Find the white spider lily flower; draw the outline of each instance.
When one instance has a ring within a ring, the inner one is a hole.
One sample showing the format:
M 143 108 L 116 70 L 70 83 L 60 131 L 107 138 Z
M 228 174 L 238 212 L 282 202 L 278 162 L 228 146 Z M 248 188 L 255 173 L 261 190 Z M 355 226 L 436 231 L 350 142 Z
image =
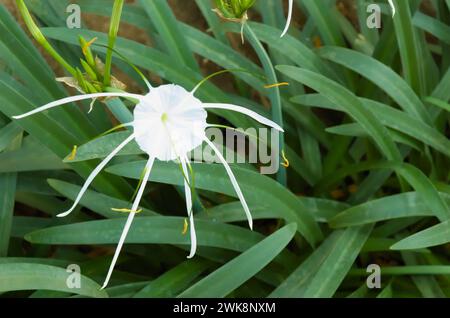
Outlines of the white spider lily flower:
M 102 288 L 106 287 L 110 278 L 132 222 L 137 211 L 155 159 L 162 161 L 180 160 L 184 177 L 184 184 L 186 200 L 186 207 L 189 220 L 191 248 L 188 258 L 192 258 L 195 254 L 197 245 L 192 208 L 191 191 L 188 174 L 188 168 L 189 162 L 187 154 L 205 142 L 215 151 L 219 159 L 224 166 L 227 173 L 246 214 L 250 228 L 253 228 L 252 217 L 248 206 L 237 181 L 230 167 L 220 152 L 206 136 L 205 130 L 208 126 L 206 109 L 219 109 L 239 112 L 246 115 L 263 124 L 283 132 L 283 130 L 279 125 L 255 112 L 240 106 L 228 104 L 203 103 L 193 95 L 199 87 L 200 83 L 190 92 L 180 86 L 172 84 L 164 85 L 154 88 L 147 83 L 150 90 L 148 94 L 143 95 L 124 93 L 101 93 L 80 95 L 66 98 L 52 102 L 22 115 L 13 117 L 19 119 L 72 102 L 103 97 L 116 97 L 131 98 L 138 101 L 134 111 L 134 121 L 123 126 L 133 126 L 133 133 L 112 151 L 93 171 L 88 177 L 72 206 L 69 210 L 57 216 L 62 217 L 69 215 L 75 208 L 94 179 L 113 157 L 119 153 L 126 145 L 134 139 L 138 145 L 148 156 L 148 161 L 145 168 L 145 173 L 119 241 L 105 281 Z
M 284 36 L 288 31 L 291 23 L 293 12 L 293 0 L 289 0 L 289 6 L 287 19 L 285 27 L 281 35 L 281 37 L 285 37 Z

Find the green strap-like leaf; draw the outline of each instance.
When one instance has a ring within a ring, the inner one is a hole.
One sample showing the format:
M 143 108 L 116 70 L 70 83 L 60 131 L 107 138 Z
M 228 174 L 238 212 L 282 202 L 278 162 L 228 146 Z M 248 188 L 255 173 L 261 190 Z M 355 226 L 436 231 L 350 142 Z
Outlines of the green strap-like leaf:
M 106 292 L 101 290 L 99 285 L 90 279 L 82 275 L 80 277 L 80 288 L 69 288 L 67 284 L 67 280 L 72 273 L 61 268 L 47 265 L 24 263 L 9 263 L 5 264 L 0 264 L 0 292 L 27 290 L 36 290 L 40 289 L 47 290 L 59 291 L 93 297 L 107 297 Z
M 276 257 L 291 240 L 296 230 L 295 224 L 289 224 L 266 238 L 262 241 L 227 263 L 200 281 L 189 288 L 178 296 L 180 298 L 188 298 L 193 297 L 197 298 L 208 297 L 218 298 L 226 296 L 245 282 L 257 273 Z

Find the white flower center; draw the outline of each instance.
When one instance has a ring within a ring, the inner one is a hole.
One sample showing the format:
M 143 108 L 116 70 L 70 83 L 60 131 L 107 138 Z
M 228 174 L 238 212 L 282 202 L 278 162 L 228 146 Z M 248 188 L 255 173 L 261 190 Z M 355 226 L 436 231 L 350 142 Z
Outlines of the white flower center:
M 170 161 L 186 154 L 202 144 L 205 133 L 207 113 L 203 107 L 202 102 L 182 87 L 177 85 L 170 84 L 160 86 L 151 90 L 139 104 L 135 106 L 134 115 L 134 123 L 133 123 L 136 141 L 141 149 L 149 155 L 163 161 Z

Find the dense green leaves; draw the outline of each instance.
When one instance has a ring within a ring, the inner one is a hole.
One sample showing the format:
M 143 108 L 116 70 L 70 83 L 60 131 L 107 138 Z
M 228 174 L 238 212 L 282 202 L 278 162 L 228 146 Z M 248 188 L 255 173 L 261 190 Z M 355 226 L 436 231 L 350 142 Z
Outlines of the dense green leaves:
M 197 235 L 198 251 L 193 259 L 186 259 L 191 241 L 181 169 L 177 163 L 156 161 L 110 284 L 103 292 L 97 283 L 103 280 L 125 224 L 145 164 L 143 152 L 133 140 L 101 171 L 68 218 L 55 217 L 74 202 L 86 178 L 99 162 L 132 133 L 132 127 L 113 128 L 133 121 L 133 102 L 121 99 L 97 100 L 89 114 L 89 100 L 59 107 L 19 121 L 11 118 L 51 101 L 78 93 L 54 81 L 65 73 L 45 59 L 7 8 L 0 4 L 0 259 L 0 297 L 349 297 L 449 297 L 450 187 L 450 116 L 450 1 L 393 1 L 398 13 L 392 18 L 387 1 L 382 1 L 382 28 L 367 28 L 367 1 L 355 1 L 355 11 L 334 0 L 294 0 L 294 15 L 289 34 L 279 38 L 286 21 L 284 1 L 184 1 L 142 0 L 131 3 L 120 0 L 77 1 L 84 13 L 81 30 L 66 28 L 66 0 L 25 1 L 57 58 L 65 70 L 83 69 L 79 59 L 88 59 L 87 50 L 106 62 L 105 83 L 110 75 L 126 83 L 128 92 L 145 94 L 148 90 L 135 68 L 139 68 L 154 86 L 173 82 L 190 90 L 208 75 L 225 68 L 232 71 L 205 82 L 195 94 L 203 102 L 233 103 L 250 109 L 283 125 L 284 134 L 279 135 L 280 149 L 270 149 L 279 159 L 277 176 L 258 174 L 261 164 L 230 163 L 254 219 L 253 231 L 247 227 L 247 217 L 223 165 L 201 162 L 191 163 L 195 189 L 193 211 Z M 215 110 L 208 113 L 208 123 L 221 127 L 259 128 L 260 124 L 236 112 Z M 382 271 L 382 289 L 374 291 L 366 287 L 367 265 L 379 264 Z M 81 289 L 70 289 L 66 282 L 71 273 L 65 270 L 70 263 L 81 266 Z M 92 27 L 97 15 L 112 19 L 109 34 Z M 214 139 L 216 146 L 242 159 L 247 153 Z M 240 41 L 241 26 L 245 36 L 245 44 Z M 80 45 L 79 36 L 91 42 Z M 43 37 L 35 28 L 33 35 Z M 114 46 L 114 54 L 106 46 Z
M 272 260 L 291 240 L 295 232 L 296 228 L 295 224 L 289 224 L 246 251 L 240 255 L 189 288 L 177 297 L 224 297 L 226 296 L 254 275 Z

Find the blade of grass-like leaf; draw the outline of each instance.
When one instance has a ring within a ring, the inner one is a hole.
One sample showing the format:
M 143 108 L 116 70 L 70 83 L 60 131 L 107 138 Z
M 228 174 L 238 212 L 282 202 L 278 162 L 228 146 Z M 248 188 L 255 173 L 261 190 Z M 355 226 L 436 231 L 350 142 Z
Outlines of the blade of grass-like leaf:
M 284 248 L 292 239 L 296 230 L 296 224 L 289 224 L 272 234 L 237 257 L 227 263 L 180 294 L 178 298 L 192 298 L 211 297 L 216 298 L 225 297 L 252 277 L 273 260 Z
M 330 127 L 325 130 L 330 133 L 346 136 L 357 137 L 367 137 L 367 133 L 364 130 L 360 125 L 356 123 L 347 124 Z M 402 143 L 420 152 L 423 151 L 423 146 L 417 141 L 412 138 L 394 130 L 388 129 L 391 136 L 393 140 L 397 143 Z
M 50 170 L 55 170 L 66 169 L 69 167 L 64 164 L 61 161 L 58 157 L 37 142 L 27 137 L 24 141 L 23 147 L 13 151 L 5 152 L 0 154 L 0 172 L 16 172 L 27 171 Z
M 119 209 L 130 208 L 132 203 L 105 195 L 91 190 L 87 190 L 79 204 L 107 218 L 122 218 L 124 214 L 110 210 L 113 208 Z M 52 188 L 71 200 L 75 200 L 82 187 L 80 186 L 59 180 L 49 179 L 48 182 Z M 150 210 L 143 208 L 141 213 L 140 213 L 135 217 L 146 216 L 153 216 L 157 214 Z
M 382 89 L 391 97 L 407 112 L 417 118 L 422 120 L 426 123 L 431 123 L 431 118 L 424 105 L 411 88 L 393 70 L 369 56 L 349 49 L 336 47 L 324 47 L 319 50 L 320 56 L 332 61 L 340 64 L 356 72 L 372 82 Z
M 332 297 L 347 274 L 369 235 L 372 227 L 367 225 L 362 227 L 355 227 L 344 230 L 335 231 L 327 237 L 325 241 L 276 289 L 272 293 L 269 297 Z
M 11 231 L 11 237 L 23 239 L 26 234 L 32 231 L 34 231 L 48 227 L 52 225 L 55 225 L 53 220 L 48 218 L 36 217 L 31 217 L 15 216 L 13 219 Z
M 272 179 L 253 171 L 233 166 L 232 170 L 251 209 L 253 203 L 261 207 L 261 197 L 265 197 L 264 206 L 272 209 L 277 212 L 280 218 L 284 218 L 288 222 L 296 222 L 298 226 L 297 229 L 305 238 L 309 243 L 313 245 L 322 239 L 322 233 L 311 213 L 301 206 L 301 202 L 288 190 Z M 194 164 L 191 165 L 196 176 L 195 188 L 222 193 L 232 196 L 237 196 L 222 166 L 213 164 Z M 156 162 L 150 178 L 152 181 L 178 185 L 183 185 L 183 179 L 176 165 L 171 163 Z M 143 167 L 144 161 L 116 165 L 107 169 L 108 172 L 130 178 L 139 179 Z M 257 188 L 253 185 L 258 184 Z
M 7 256 L 9 247 L 10 237 L 14 210 L 15 196 L 17 181 L 17 173 L 2 173 L 0 176 L 0 187 L 1 191 L 0 198 L 0 257 Z M 11 143 L 6 150 L 6 154 L 11 150 L 15 149 L 20 148 L 22 140 L 22 136 L 20 133 Z
M 338 11 L 336 14 L 336 18 L 344 35 L 346 39 L 350 44 L 352 49 L 371 56 L 374 50 L 374 46 L 360 33 L 357 32 L 357 31 L 351 22 Z M 366 26 L 362 29 L 368 29 Z
M 424 101 L 436 106 L 448 112 L 450 112 L 450 104 L 443 101 L 439 99 L 432 97 L 428 97 L 424 99 Z
M 72 261 L 68 260 L 49 258 L 26 257 L 25 257 L 1 257 L 0 260 L 0 264 L 8 264 L 23 263 L 34 264 L 49 265 L 57 267 L 65 268 L 69 265 L 70 265 Z
M 163 40 L 165 44 L 167 51 L 175 60 L 182 61 L 183 64 L 193 70 L 198 70 L 198 65 L 192 53 L 186 43 L 176 19 L 171 10 L 166 0 L 140 0 L 140 4 L 147 14 Z
M 347 204 L 340 202 L 317 198 L 300 197 L 299 199 L 306 209 L 310 211 L 318 222 L 325 222 L 342 211 L 346 210 L 349 206 Z M 246 217 L 242 212 L 242 208 L 240 202 L 233 202 L 222 204 L 198 213 L 195 218 L 215 220 L 214 221 L 227 223 L 234 222 L 245 221 Z M 254 206 L 251 211 L 253 219 L 269 219 L 277 217 L 277 213 L 271 209 L 262 207 Z
M 142 7 L 136 5 L 124 4 L 122 11 L 122 15 L 121 19 L 122 21 L 139 27 L 143 29 L 154 30 L 153 25 L 148 16 L 145 12 Z M 90 0 L 78 0 L 77 3 L 81 8 L 82 12 L 105 16 L 107 17 L 111 16 L 112 11 L 111 0 L 98 0 L 94 2 Z
M 31 42 L 25 33 L 6 9 L 2 5 L 0 8 L 0 33 L 4 35 L 0 39 L 0 55 L 14 71 L 14 74 L 19 76 L 21 80 L 27 87 L 31 87 L 41 93 L 33 95 L 34 99 L 37 104 L 44 104 L 52 100 L 64 97 L 64 92 L 54 79 L 55 76 L 45 61 L 40 55 L 36 48 L 33 47 Z M 66 129 L 79 136 L 85 138 L 89 137 L 95 130 L 85 115 L 78 108 L 68 108 L 64 109 L 57 109 L 47 116 L 53 119 L 65 124 Z
M 30 193 L 18 192 L 16 194 L 16 201 L 21 203 L 27 206 L 31 207 L 48 215 L 55 216 L 60 213 L 70 208 L 69 202 L 64 202 L 53 197 L 50 197 L 46 195 L 42 195 Z
M 263 24 L 255 22 L 249 22 L 249 24 L 259 40 L 267 44 L 272 49 L 284 55 L 297 65 L 310 70 L 315 71 L 333 79 L 338 80 L 338 76 L 316 53 L 303 43 L 287 33 L 281 40 L 279 34 L 279 30 L 273 27 Z M 233 24 L 227 24 L 223 26 L 228 30 L 235 32 L 239 32 L 239 28 Z
M 437 265 L 419 265 L 415 266 L 390 266 L 382 267 L 381 272 L 385 275 L 393 276 L 406 275 L 450 275 L 450 266 L 442 265 L 441 266 Z M 350 276 L 367 276 L 367 272 L 366 269 L 351 269 L 349 273 Z
M 273 84 L 278 83 L 278 79 L 269 56 L 262 44 L 253 31 L 250 26 L 246 25 L 244 27 L 244 32 L 259 58 L 261 62 L 268 81 Z M 280 92 L 279 87 L 273 87 L 269 93 L 269 98 L 271 102 L 271 119 L 280 126 L 283 127 L 283 116 Z M 282 185 L 286 186 L 287 182 L 287 173 L 285 167 L 281 166 L 278 170 L 276 174 L 278 180 Z M 274 151 L 281 153 L 285 146 L 284 137 L 284 133 L 278 133 L 279 143 L 279 148 Z
M 304 159 L 306 164 L 313 175 L 314 179 L 314 183 L 318 181 L 322 177 L 323 171 L 322 157 L 320 148 L 319 144 L 315 138 L 309 133 L 303 130 L 300 126 L 297 129 L 299 135 L 301 147 Z
M 374 45 L 379 42 L 379 36 L 378 29 L 373 29 L 367 28 L 367 12 L 368 8 L 367 5 L 366 0 L 357 0 L 357 14 L 359 22 L 359 27 L 361 31 L 362 34 L 367 41 L 373 45 Z
M 109 296 L 109 298 L 130 298 L 137 292 L 151 282 L 147 281 L 143 281 L 145 282 L 141 282 L 129 283 L 111 287 L 105 289 Z
M 42 289 L 60 291 L 82 295 L 90 297 L 107 297 L 106 292 L 100 290 L 100 286 L 90 279 L 82 275 L 80 276 L 81 280 L 81 288 L 70 289 L 66 282 L 70 274 L 67 273 L 66 270 L 61 268 L 47 265 L 23 263 L 11 263 L 7 264 L 0 264 L 0 292 L 27 290 L 33 290 Z
M 450 44 L 450 27 L 444 23 L 430 16 L 424 14 L 420 12 L 416 12 L 413 18 L 413 24 L 418 27 L 431 34 L 437 38 L 445 43 Z
M 65 163 L 73 163 L 96 159 L 103 159 L 121 143 L 125 139 L 130 136 L 130 132 L 124 131 L 119 131 L 121 132 L 112 133 L 99 137 L 85 144 L 78 147 L 74 157 L 70 153 L 64 160 Z M 116 156 L 127 155 L 141 155 L 145 154 L 139 147 L 135 141 L 133 140 L 121 151 Z M 240 162 L 245 161 L 245 156 L 237 153 L 231 149 L 222 144 L 215 144 L 218 149 L 224 154 L 230 155 L 232 158 L 236 158 Z M 202 161 L 204 152 L 196 149 L 187 156 L 194 161 Z M 255 170 L 255 168 L 250 164 L 241 164 L 244 167 Z M 301 167 L 293 163 L 294 170 L 301 171 Z M 287 148 L 286 153 L 291 153 L 290 148 Z M 302 171 L 303 175 L 307 175 L 308 171 Z
M 390 249 L 397 250 L 410 250 L 431 247 L 445 244 L 450 242 L 450 221 L 445 221 L 407 237 L 394 244 Z
M 211 265 L 211 264 L 200 259 L 192 259 L 184 262 L 169 270 L 148 284 L 133 296 L 135 298 L 165 298 L 174 297 L 186 288 L 201 274 Z
M 364 108 L 356 96 L 339 84 L 319 74 L 306 70 L 290 66 L 278 66 L 277 69 L 288 76 L 312 88 L 325 96 L 336 104 L 340 105 L 351 116 L 365 129 L 374 140 L 384 155 L 391 160 L 397 160 L 401 161 L 401 157 L 399 151 L 390 137 L 387 131 L 374 116 L 370 110 Z
M 433 148 L 449 156 L 450 156 L 450 141 L 433 127 L 403 112 L 382 103 L 370 99 L 360 98 L 359 99 L 366 108 L 371 111 L 376 118 L 380 121 L 380 123 L 388 127 L 399 131 L 409 136 L 419 140 Z M 293 98 L 294 102 L 300 105 L 307 105 L 316 107 L 320 107 L 328 109 L 346 111 L 339 105 L 321 95 L 312 94 L 298 96 Z M 421 131 L 420 135 L 416 131 Z
M 415 284 L 421 293 L 425 298 L 444 298 L 446 297 L 439 284 L 435 277 L 425 276 L 413 276 L 412 279 Z M 407 266 L 413 266 L 422 265 L 423 259 L 418 255 L 414 253 L 403 251 L 401 254 L 403 259 Z
M 195 0 L 196 3 L 201 12 L 202 12 L 203 16 L 208 23 L 209 26 L 216 39 L 225 44 L 226 44 L 230 43 L 225 33 L 222 28 L 220 19 L 217 15 L 216 13 L 211 10 L 211 5 L 209 2 L 201 0 Z
M 50 187 L 47 182 L 47 178 L 51 177 L 56 178 L 61 178 L 64 180 L 70 180 L 74 181 L 78 178 L 76 175 L 66 171 L 64 171 L 67 175 L 60 174 L 58 170 L 49 171 L 35 172 L 36 171 L 28 172 L 22 172 L 18 175 L 17 186 L 17 191 L 30 193 L 39 194 L 50 196 L 57 196 L 59 192 L 57 192 Z M 64 178 L 67 177 L 67 179 Z
M 55 244 L 59 245 L 88 244 L 116 244 L 122 231 L 124 221 L 121 217 L 120 219 L 115 219 L 85 222 L 53 227 L 33 232 L 26 235 L 26 239 L 31 242 L 37 244 Z M 142 217 L 136 218 L 131 228 L 127 237 L 127 243 L 177 244 L 182 245 L 190 245 L 190 241 L 189 236 L 182 234 L 184 218 L 180 217 L 169 217 L 155 216 L 153 217 Z M 261 234 L 236 226 L 200 220 L 196 220 L 196 229 L 199 246 L 205 246 L 218 247 L 238 251 L 242 251 L 250 247 L 260 241 L 263 237 Z
M 393 19 L 397 41 L 402 63 L 404 76 L 406 80 L 416 93 L 422 96 L 426 93 L 426 87 L 424 70 L 420 67 L 421 63 L 419 50 L 418 35 L 412 24 L 411 11 L 411 7 L 416 8 L 416 4 L 409 1 L 397 0 L 393 0 L 394 4 L 397 9 L 397 13 Z
M 393 284 L 392 279 L 388 284 L 377 296 L 377 298 L 393 298 Z
M 129 137 L 131 133 L 127 131 L 122 131 L 120 132 L 112 133 L 102 136 L 91 141 L 85 144 L 78 147 L 75 156 L 71 156 L 69 153 L 64 160 L 64 162 L 69 163 L 79 162 L 84 161 L 95 159 L 104 158 L 116 147 L 128 137 Z M 118 155 L 137 155 L 143 153 L 138 146 L 135 141 L 132 141 L 120 151 Z
M 7 147 L 11 144 L 11 143 L 22 131 L 23 130 L 14 123 L 9 123 L 4 127 L 0 129 L 0 152 L 2 152 Z
M 373 223 L 385 220 L 400 218 L 419 216 L 432 216 L 433 213 L 418 193 L 410 192 L 385 197 L 370 201 L 350 208 L 338 214 L 329 221 L 330 226 L 335 228 L 353 226 Z M 441 192 L 440 196 L 450 205 L 450 196 Z
M 408 182 L 418 193 L 436 217 L 443 221 L 450 219 L 450 211 L 447 204 L 439 194 L 435 186 L 421 170 L 414 166 L 407 163 L 385 162 L 360 162 L 360 163 L 343 167 L 332 175 L 326 176 L 323 183 L 317 187 L 323 188 L 323 184 L 333 185 L 338 180 L 342 180 L 343 177 L 358 172 L 375 169 L 387 169 L 394 170 Z
M 349 228 L 343 236 L 335 244 L 335 249 L 329 254 L 327 258 L 319 268 L 309 284 L 306 287 L 304 293 L 304 297 L 332 297 L 347 274 L 350 268 L 358 255 L 360 250 L 371 232 L 372 226 L 363 226 L 361 227 Z
M 343 37 L 340 31 L 339 25 L 337 21 L 333 11 L 331 2 L 326 3 L 320 2 L 313 0 L 305 0 L 301 2 L 307 10 L 310 15 L 314 20 L 317 27 L 322 37 L 325 44 L 330 45 L 335 45 L 344 46 L 345 42 Z M 331 7 L 326 8 L 327 4 Z

